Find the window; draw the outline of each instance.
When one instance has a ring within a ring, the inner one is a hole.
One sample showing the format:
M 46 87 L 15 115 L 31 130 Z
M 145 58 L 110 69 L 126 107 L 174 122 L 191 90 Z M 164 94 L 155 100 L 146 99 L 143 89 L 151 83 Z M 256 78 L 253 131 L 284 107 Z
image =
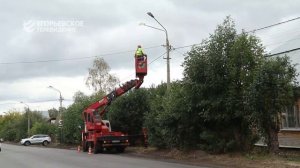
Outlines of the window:
M 93 115 L 94 113 L 95 122 L 100 122 L 101 121 L 101 117 L 99 112 L 97 111 L 98 110 L 94 111 Z
M 90 122 L 91 122 L 91 118 L 89 113 L 87 116 L 87 121 Z
M 299 105 L 294 105 L 296 106 L 291 106 L 286 108 L 286 112 L 282 113 L 282 127 L 283 129 L 298 128 L 300 129 L 299 118 L 300 118 L 299 109 Z
M 295 118 L 294 111 L 294 107 L 289 107 L 287 111 L 287 118 L 288 122 L 286 123 L 288 123 L 288 127 L 291 128 L 291 127 L 295 127 Z

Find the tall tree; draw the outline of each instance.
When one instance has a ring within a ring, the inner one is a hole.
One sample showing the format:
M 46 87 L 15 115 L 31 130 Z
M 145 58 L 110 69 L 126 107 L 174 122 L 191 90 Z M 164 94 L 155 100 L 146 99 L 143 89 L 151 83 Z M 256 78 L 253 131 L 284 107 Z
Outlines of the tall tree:
M 247 96 L 250 85 L 252 83 L 255 70 L 259 67 L 261 60 L 263 56 L 264 50 L 260 42 L 256 37 L 243 33 L 238 35 L 235 29 L 235 25 L 231 18 L 227 16 L 222 25 L 218 26 L 214 33 L 198 47 L 194 47 L 188 54 L 183 65 L 184 67 L 184 82 L 186 87 L 187 97 L 191 105 L 191 111 L 196 111 L 200 117 L 199 119 L 204 129 L 200 136 L 201 141 L 205 143 L 209 150 L 217 152 L 223 152 L 232 149 L 244 149 L 247 145 L 252 143 L 252 135 L 249 126 L 249 112 Z
M 279 149 L 278 134 L 280 126 L 280 117 L 281 113 L 285 110 L 287 106 L 293 105 L 293 87 L 296 83 L 295 82 L 296 72 L 295 65 L 292 65 L 288 57 L 276 57 L 267 59 L 262 66 L 258 71 L 254 81 L 252 85 L 252 92 L 250 98 L 252 100 L 251 104 L 253 105 L 253 118 L 256 122 L 259 127 L 262 134 L 266 137 L 266 141 L 270 152 L 274 153 L 278 153 Z
M 249 105 L 249 99 L 247 99 L 250 89 L 249 89 L 254 79 L 256 70 L 260 67 L 264 59 L 264 48 L 260 42 L 260 40 L 254 36 L 246 34 L 244 32 L 236 36 L 234 43 L 230 50 L 228 62 L 227 64 L 228 68 L 228 73 L 229 79 L 227 91 L 226 106 L 228 116 L 229 115 L 228 119 L 235 124 L 231 126 L 234 134 L 237 145 L 246 151 L 246 148 L 251 148 L 253 141 L 247 141 L 246 138 L 248 139 L 251 132 L 249 116 L 251 112 Z
M 115 76 L 111 74 L 110 73 L 110 67 L 105 61 L 103 58 L 96 58 L 93 63 L 93 67 L 91 68 L 89 68 L 89 73 L 88 77 L 86 81 L 86 85 L 93 88 L 95 92 L 96 91 L 101 91 L 108 92 L 112 90 L 119 82 L 119 79 Z

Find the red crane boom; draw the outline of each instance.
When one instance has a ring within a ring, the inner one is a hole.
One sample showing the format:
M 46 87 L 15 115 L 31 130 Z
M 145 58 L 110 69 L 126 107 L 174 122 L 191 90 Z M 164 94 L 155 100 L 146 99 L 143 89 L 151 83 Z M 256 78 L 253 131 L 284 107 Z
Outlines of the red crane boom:
M 107 110 L 107 108 L 115 99 L 119 97 L 133 88 L 139 89 L 143 82 L 144 76 L 148 75 L 147 74 L 147 58 L 146 56 L 142 58 L 135 58 L 135 63 L 136 75 L 138 79 L 134 79 L 127 82 L 118 88 L 117 88 L 105 96 L 100 100 L 90 105 L 83 111 L 84 129 L 82 132 L 82 141 L 83 151 L 87 151 L 89 147 L 95 153 L 102 152 L 104 149 L 109 150 L 112 148 L 116 148 L 118 152 L 123 152 L 128 145 L 129 145 L 128 136 L 121 132 L 111 131 L 110 123 L 106 120 L 102 120 L 103 116 Z M 98 110 L 101 108 L 101 111 Z

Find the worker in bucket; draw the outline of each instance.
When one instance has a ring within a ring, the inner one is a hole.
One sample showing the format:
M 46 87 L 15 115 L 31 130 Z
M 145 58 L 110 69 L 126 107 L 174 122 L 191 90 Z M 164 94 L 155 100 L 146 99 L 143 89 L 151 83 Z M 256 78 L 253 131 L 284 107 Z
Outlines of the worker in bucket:
M 144 52 L 141 46 L 142 45 L 138 45 L 137 49 L 135 53 L 135 57 L 138 58 L 139 61 L 143 61 L 145 59 L 143 58 L 147 56 Z

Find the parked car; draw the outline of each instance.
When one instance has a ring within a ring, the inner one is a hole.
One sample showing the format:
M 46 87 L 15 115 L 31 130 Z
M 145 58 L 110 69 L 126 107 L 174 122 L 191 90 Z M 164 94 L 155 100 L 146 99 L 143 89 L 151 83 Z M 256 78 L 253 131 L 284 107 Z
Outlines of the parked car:
M 49 135 L 39 134 L 38 135 L 34 135 L 29 138 L 22 139 L 20 143 L 25 146 L 31 145 L 34 144 L 41 144 L 45 146 L 47 146 L 50 142 L 51 144 L 51 139 Z

